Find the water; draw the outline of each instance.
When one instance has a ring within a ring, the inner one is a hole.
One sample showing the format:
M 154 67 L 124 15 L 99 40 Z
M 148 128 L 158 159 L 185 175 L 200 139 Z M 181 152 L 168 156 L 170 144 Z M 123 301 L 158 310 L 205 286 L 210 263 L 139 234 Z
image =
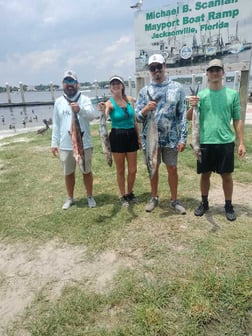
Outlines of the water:
M 14 126 L 16 129 L 28 127 L 44 127 L 43 119 L 49 120 L 53 114 L 53 105 L 43 105 L 41 106 L 11 107 L 0 107 L 0 131 L 9 129 Z M 46 92 L 25 92 L 25 101 L 28 102 L 38 101 L 39 102 L 45 102 L 52 101 L 52 96 L 51 92 Z M 97 93 L 98 97 L 109 95 L 109 90 L 98 89 L 97 92 L 92 90 L 87 92 L 83 92 L 83 94 L 91 98 L 95 97 Z M 11 94 L 11 102 L 14 103 L 22 102 L 21 94 L 18 92 Z M 0 93 L 0 103 L 8 103 L 8 98 L 6 93 Z M 54 91 L 54 97 L 55 99 L 62 95 L 63 91 Z
M 53 112 L 53 105 L 44 105 L 42 106 L 16 107 L 9 108 L 4 108 L 0 107 L 0 132 L 3 130 L 9 130 L 11 125 L 15 127 L 15 129 L 20 129 L 34 127 L 44 127 L 43 119 L 49 120 L 52 116 Z M 52 101 L 52 96 L 51 92 L 25 92 L 25 101 L 29 102 L 32 101 L 36 101 L 45 102 Z M 97 94 L 99 97 L 108 96 L 110 93 L 109 89 L 99 89 L 96 91 L 94 90 L 82 92 L 90 98 L 94 98 Z M 22 102 L 21 94 L 17 92 L 11 94 L 11 102 Z M 6 93 L 0 93 L 0 103 L 8 103 L 8 98 Z M 183 85 L 186 95 L 190 95 L 190 85 Z M 63 92 L 59 90 L 54 92 L 54 98 L 61 96 Z M 234 88 L 234 82 L 227 82 L 226 85 Z M 136 89 L 132 88 L 132 96 L 135 96 L 135 90 Z M 252 87 L 252 83 L 250 82 L 250 87 Z M 128 90 L 125 91 L 128 93 Z

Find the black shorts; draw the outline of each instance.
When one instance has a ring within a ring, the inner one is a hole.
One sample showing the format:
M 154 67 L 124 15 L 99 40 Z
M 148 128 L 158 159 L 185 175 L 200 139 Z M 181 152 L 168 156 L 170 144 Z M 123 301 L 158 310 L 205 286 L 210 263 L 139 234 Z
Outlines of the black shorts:
M 134 152 L 138 150 L 139 148 L 138 140 L 138 136 L 135 128 L 127 129 L 118 129 L 112 128 L 111 133 L 110 131 L 109 137 L 111 148 L 111 152 L 114 153 L 121 153 Z
M 219 174 L 228 173 L 232 173 L 234 170 L 234 143 L 229 143 L 227 144 L 201 144 L 202 162 L 197 161 L 197 172 L 198 174 L 210 172 L 215 172 Z

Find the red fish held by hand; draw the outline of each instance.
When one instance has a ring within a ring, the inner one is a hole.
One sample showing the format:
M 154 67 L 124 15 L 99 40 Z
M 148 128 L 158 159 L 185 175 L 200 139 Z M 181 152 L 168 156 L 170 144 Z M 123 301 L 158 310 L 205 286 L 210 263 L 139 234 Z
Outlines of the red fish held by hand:
M 72 117 L 71 128 L 70 133 L 72 142 L 73 150 L 73 155 L 83 174 L 85 171 L 85 153 L 83 144 L 83 140 L 82 140 L 84 132 L 81 131 L 80 125 L 78 117 L 78 114 L 72 111 Z
M 73 149 L 73 155 L 83 174 L 85 171 L 85 154 L 83 142 L 83 137 L 84 133 L 81 129 L 79 121 L 78 114 L 72 110 L 72 114 L 71 127 L 69 133 L 71 137 Z M 67 97 L 64 95 L 65 99 L 70 103 L 77 102 L 81 95 L 81 92 L 74 101 L 72 101 Z

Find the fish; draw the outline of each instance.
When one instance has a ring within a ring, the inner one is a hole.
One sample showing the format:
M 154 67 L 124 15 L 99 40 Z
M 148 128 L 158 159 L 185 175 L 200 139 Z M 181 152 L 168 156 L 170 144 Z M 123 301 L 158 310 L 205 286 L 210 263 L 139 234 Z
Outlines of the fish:
M 73 111 L 72 112 L 71 125 L 69 133 L 71 137 L 72 144 L 73 150 L 73 155 L 80 169 L 83 174 L 85 173 L 85 152 L 83 142 L 83 137 L 84 133 L 81 129 L 78 114 Z M 70 103 L 73 102 L 64 95 L 65 99 Z M 74 102 L 77 102 L 81 94 L 81 92 L 77 97 Z
M 83 174 L 85 173 L 85 153 L 83 143 L 83 138 L 84 132 L 82 131 L 81 130 L 79 121 L 78 116 L 78 114 L 72 111 L 72 117 L 70 133 L 72 142 L 73 150 L 73 155 L 79 167 Z
M 197 160 L 200 162 L 202 161 L 202 155 L 200 145 L 200 130 L 199 117 L 199 113 L 198 106 L 194 106 L 196 107 L 193 107 L 192 118 L 192 147 Z
M 100 135 L 101 143 L 102 147 L 102 151 L 104 154 L 107 162 L 110 167 L 111 167 L 113 162 L 112 158 L 111 147 L 109 138 L 107 130 L 106 120 L 106 116 L 104 112 L 101 112 L 100 117 L 99 131 Z
M 200 162 L 202 162 L 202 155 L 200 145 L 200 128 L 199 115 L 199 111 L 198 106 L 194 106 L 193 108 L 192 115 L 192 142 L 191 147 L 193 148 L 196 159 Z M 198 92 L 199 88 L 199 87 L 195 90 L 194 90 L 191 88 L 190 88 L 192 95 L 196 96 Z
M 155 110 L 151 111 L 149 111 L 148 116 L 147 124 L 146 145 L 145 156 L 147 168 L 149 175 L 150 179 L 152 179 L 155 173 L 157 168 L 158 158 L 158 129 L 157 124 L 155 118 Z M 148 98 L 152 101 L 157 101 L 152 98 L 148 90 L 147 92 Z

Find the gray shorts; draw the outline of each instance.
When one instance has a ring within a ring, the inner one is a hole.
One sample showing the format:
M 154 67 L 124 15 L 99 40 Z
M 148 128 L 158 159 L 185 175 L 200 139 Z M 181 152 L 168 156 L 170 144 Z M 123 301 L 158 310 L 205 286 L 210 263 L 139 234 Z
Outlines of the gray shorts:
M 75 172 L 76 166 L 76 161 L 73 155 L 73 151 L 71 150 L 60 150 L 60 158 L 62 165 L 64 173 L 64 175 L 69 175 Z M 92 168 L 91 164 L 92 162 L 92 156 L 93 148 L 87 148 L 89 149 L 85 149 L 85 172 L 83 173 L 87 174 L 91 172 Z
M 176 148 L 163 147 L 159 147 L 158 150 L 158 156 L 157 160 L 158 164 L 161 164 L 161 159 L 163 163 L 169 166 L 177 166 L 178 152 Z M 145 155 L 145 151 L 144 149 L 144 153 Z M 145 156 L 146 158 L 146 155 Z

